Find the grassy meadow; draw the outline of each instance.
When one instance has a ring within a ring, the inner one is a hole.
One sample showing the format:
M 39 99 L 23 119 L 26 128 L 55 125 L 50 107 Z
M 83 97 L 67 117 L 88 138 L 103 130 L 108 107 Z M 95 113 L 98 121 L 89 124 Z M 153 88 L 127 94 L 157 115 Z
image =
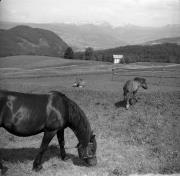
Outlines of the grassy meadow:
M 165 66 L 164 69 L 160 68 L 153 69 L 157 64 L 141 63 L 126 65 L 120 65 L 118 74 L 112 77 L 111 69 L 115 67 L 111 64 L 92 61 L 80 61 L 65 60 L 58 58 L 25 56 L 0 58 L 0 88 L 5 89 L 24 92 L 41 93 L 46 93 L 51 90 L 57 90 L 64 93 L 76 102 L 86 113 L 96 136 L 98 146 L 97 151 L 98 164 L 94 167 L 86 167 L 83 162 L 79 160 L 77 152 L 74 147 L 77 143 L 77 139 L 70 129 L 65 130 L 66 151 L 69 157 L 67 161 L 61 161 L 59 157 L 59 148 L 56 136 L 51 142 L 48 150 L 43 157 L 43 169 L 37 173 L 32 170 L 32 163 L 38 151 L 42 138 L 42 134 L 30 137 L 22 138 L 14 136 L 1 128 L 0 131 L 0 151 L 2 155 L 4 165 L 8 167 L 7 175 L 10 176 L 72 176 L 116 176 L 136 174 L 145 174 L 149 173 L 158 174 L 169 174 L 180 175 L 180 82 L 180 65 L 170 66 L 166 64 L 158 64 L 160 66 Z M 141 89 L 138 93 L 138 102 L 128 110 L 124 109 L 122 88 L 126 80 L 137 76 L 146 77 L 149 89 L 145 91 Z M 73 88 L 72 85 L 76 78 L 82 78 L 86 83 L 85 88 Z

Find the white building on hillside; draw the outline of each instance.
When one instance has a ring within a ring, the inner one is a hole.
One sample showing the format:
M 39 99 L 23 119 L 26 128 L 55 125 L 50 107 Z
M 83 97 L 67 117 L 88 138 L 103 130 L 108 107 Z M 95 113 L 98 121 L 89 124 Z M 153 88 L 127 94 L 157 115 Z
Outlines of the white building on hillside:
M 113 63 L 116 64 L 122 63 L 123 59 L 124 61 L 124 56 L 122 55 L 117 55 L 113 54 Z

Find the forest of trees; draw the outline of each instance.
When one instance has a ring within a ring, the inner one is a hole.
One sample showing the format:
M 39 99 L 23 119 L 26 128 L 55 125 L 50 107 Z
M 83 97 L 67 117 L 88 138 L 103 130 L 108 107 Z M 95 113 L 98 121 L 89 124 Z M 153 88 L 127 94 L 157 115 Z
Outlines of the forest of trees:
M 104 61 L 109 62 L 113 62 L 113 54 L 120 54 L 124 55 L 125 63 L 140 62 L 165 62 L 176 63 L 180 63 L 180 45 L 166 43 L 168 44 L 150 45 L 132 45 L 121 47 L 111 49 L 101 50 L 94 51 L 93 48 L 89 49 L 87 48 L 85 52 L 78 52 L 74 54 L 74 59 L 91 60 Z

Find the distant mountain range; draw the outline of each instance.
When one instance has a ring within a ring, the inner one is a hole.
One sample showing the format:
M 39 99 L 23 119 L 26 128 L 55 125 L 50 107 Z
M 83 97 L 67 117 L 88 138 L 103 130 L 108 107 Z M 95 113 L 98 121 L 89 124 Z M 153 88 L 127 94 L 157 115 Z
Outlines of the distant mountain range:
M 0 30 L 0 57 L 8 56 L 13 55 L 37 55 L 52 56 L 56 56 L 56 57 L 65 55 L 64 54 L 64 53 L 68 46 L 60 37 L 53 32 L 46 30 L 38 28 L 33 28 L 28 26 L 24 26 L 20 25 L 22 26 L 17 26 L 13 28 L 11 28 L 7 30 Z
M 143 43 L 146 45 L 154 45 L 168 43 L 172 43 L 180 45 L 180 37 L 174 37 L 172 38 L 164 38 L 160 39 L 147 42 Z
M 45 29 L 50 30 L 56 33 L 60 37 L 70 46 L 76 51 L 79 50 L 83 50 L 88 47 L 92 47 L 97 50 L 98 49 L 106 49 L 111 48 L 128 45 L 143 44 L 149 41 L 153 41 L 158 39 L 165 38 L 180 37 L 180 24 L 174 25 L 169 25 L 161 27 L 141 27 L 132 25 L 128 25 L 120 27 L 112 27 L 111 25 L 107 24 L 96 25 L 92 24 L 68 24 L 62 23 L 36 24 L 33 23 L 29 24 L 25 24 L 32 27 Z M 1 29 L 8 29 L 17 25 L 19 25 L 18 23 L 0 22 Z
M 117 33 L 117 37 L 118 35 L 122 40 L 127 42 L 132 45 L 137 44 L 142 44 L 146 42 L 163 38 L 180 37 L 180 24 L 176 24 L 178 25 L 169 25 L 161 27 L 142 27 L 130 25 L 129 26 L 121 27 L 115 29 Z
M 92 47 L 95 49 L 101 49 L 113 47 L 122 46 L 129 44 L 127 43 L 122 41 L 115 35 L 114 35 L 112 27 L 105 27 L 97 25 L 87 24 L 83 25 L 67 24 L 62 23 L 58 24 L 36 24 L 33 23 L 29 24 L 24 24 L 33 27 L 45 29 L 50 30 L 54 32 L 59 36 L 70 46 L 76 51 L 79 50 L 83 50 L 88 47 Z M 1 29 L 8 29 L 15 26 L 21 24 L 15 23 L 0 22 L 0 25 Z

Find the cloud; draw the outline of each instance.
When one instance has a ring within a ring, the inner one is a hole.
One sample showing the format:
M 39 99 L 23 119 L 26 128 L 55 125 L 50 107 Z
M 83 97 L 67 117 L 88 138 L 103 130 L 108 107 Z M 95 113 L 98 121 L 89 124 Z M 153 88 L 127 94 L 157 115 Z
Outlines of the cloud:
M 150 25 L 154 26 L 175 23 L 179 23 L 180 9 L 180 0 L 37 0 L 5 0 L 0 3 L 1 16 L 1 20 L 5 19 L 10 21 L 33 22 L 84 22 L 88 22 L 106 21 L 114 25 L 119 25 L 131 23 L 132 24 L 145 26 Z

